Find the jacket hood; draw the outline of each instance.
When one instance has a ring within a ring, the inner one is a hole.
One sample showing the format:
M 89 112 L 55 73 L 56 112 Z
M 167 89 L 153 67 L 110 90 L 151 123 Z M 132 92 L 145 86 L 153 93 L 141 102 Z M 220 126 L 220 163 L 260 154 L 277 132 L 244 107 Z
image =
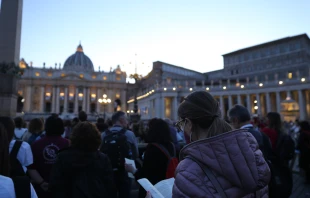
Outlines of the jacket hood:
M 223 178 L 234 186 L 242 189 L 246 192 L 255 192 L 255 190 L 260 189 L 265 186 L 268 185 L 270 177 L 270 171 L 261 151 L 260 151 L 255 138 L 243 128 L 225 133 L 206 139 L 196 141 L 187 145 L 181 150 L 180 159 L 184 159 L 187 155 L 193 157 L 212 170 L 219 182 L 222 183 L 220 178 Z

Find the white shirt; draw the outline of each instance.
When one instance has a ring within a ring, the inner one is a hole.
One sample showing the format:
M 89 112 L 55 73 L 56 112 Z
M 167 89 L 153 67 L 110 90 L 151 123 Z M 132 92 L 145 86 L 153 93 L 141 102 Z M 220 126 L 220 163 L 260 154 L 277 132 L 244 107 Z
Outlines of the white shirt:
M 14 184 L 11 178 L 0 175 L 0 197 L 3 198 L 16 198 L 15 190 L 14 188 Z M 32 185 L 33 184 L 30 184 L 31 192 L 31 198 L 37 198 L 37 195 Z
M 23 167 L 23 168 L 26 173 L 27 169 L 26 166 L 33 164 L 33 156 L 31 148 L 29 144 L 25 142 L 22 142 L 22 144 L 17 154 L 17 158 Z M 16 141 L 17 140 L 12 140 L 9 145 L 9 152 L 11 152 L 14 145 Z
M 20 128 L 15 128 L 14 132 L 15 136 L 19 139 L 23 138 L 22 137 L 25 133 L 26 131 L 27 133 L 27 129 L 26 128 L 22 128 L 18 129 Z

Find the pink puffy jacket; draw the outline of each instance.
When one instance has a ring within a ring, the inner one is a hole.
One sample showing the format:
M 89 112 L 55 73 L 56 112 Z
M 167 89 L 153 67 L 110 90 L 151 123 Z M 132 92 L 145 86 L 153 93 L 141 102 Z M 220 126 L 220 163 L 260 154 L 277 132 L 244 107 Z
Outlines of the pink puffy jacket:
M 244 197 L 248 198 L 258 196 L 263 198 L 268 197 L 268 185 L 270 178 L 270 170 L 264 158 L 262 153 L 259 149 L 255 138 L 243 129 L 240 129 L 229 132 L 210 138 L 193 142 L 183 148 L 180 155 L 182 160 L 177 167 L 175 181 L 173 188 L 173 198 L 181 198 L 185 197 L 198 198 L 220 197 L 210 180 L 205 174 L 198 164 L 190 159 L 184 158 L 187 156 L 193 157 L 205 165 L 212 171 L 227 197 L 232 198 L 239 198 Z

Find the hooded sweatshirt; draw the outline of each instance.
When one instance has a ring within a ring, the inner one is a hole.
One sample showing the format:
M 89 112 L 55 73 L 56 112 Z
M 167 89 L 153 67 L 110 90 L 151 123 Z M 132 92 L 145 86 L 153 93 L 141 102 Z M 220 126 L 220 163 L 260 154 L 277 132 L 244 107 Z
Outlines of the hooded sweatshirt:
M 184 157 L 188 156 L 194 158 L 209 168 L 215 176 L 227 197 L 231 198 L 250 197 L 268 197 L 268 185 L 270 178 L 270 170 L 262 154 L 254 137 L 244 129 L 240 129 L 221 134 L 207 139 L 199 140 L 189 144 L 182 149 L 180 155 L 181 162 L 179 164 L 176 171 L 175 182 L 173 188 L 173 197 L 193 197 L 197 198 L 208 197 L 220 197 L 219 193 L 218 193 L 210 180 L 205 174 L 198 164 L 190 159 Z

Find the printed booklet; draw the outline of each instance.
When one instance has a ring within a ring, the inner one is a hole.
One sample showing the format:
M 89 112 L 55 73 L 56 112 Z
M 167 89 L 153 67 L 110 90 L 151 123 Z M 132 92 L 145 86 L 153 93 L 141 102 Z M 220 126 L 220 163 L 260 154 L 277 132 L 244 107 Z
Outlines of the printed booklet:
M 148 179 L 144 178 L 143 179 L 139 179 L 138 182 L 145 190 L 150 192 L 152 196 L 152 198 L 171 198 L 172 196 L 172 190 L 174 183 L 174 178 L 163 180 L 154 185 L 151 184 Z

